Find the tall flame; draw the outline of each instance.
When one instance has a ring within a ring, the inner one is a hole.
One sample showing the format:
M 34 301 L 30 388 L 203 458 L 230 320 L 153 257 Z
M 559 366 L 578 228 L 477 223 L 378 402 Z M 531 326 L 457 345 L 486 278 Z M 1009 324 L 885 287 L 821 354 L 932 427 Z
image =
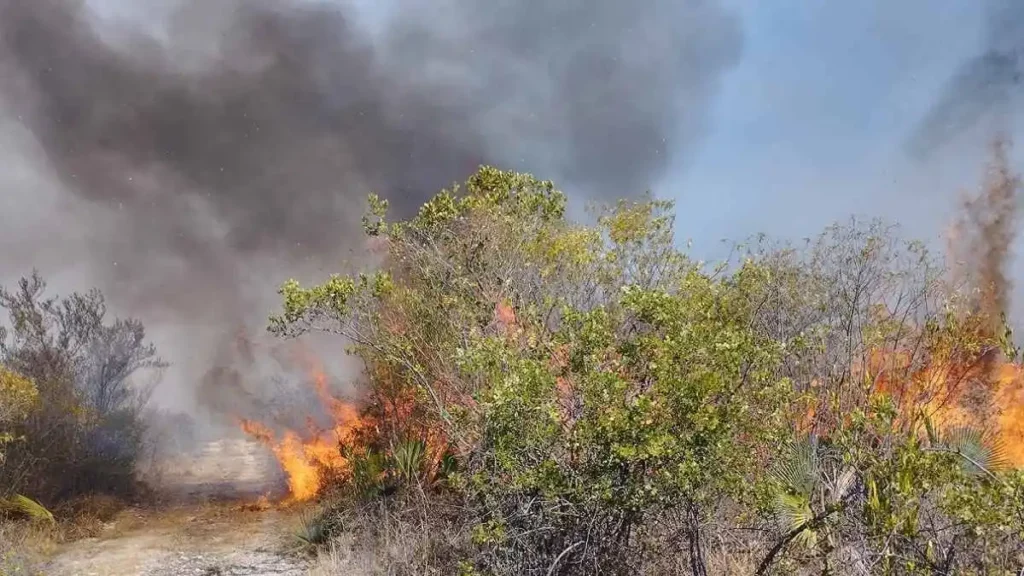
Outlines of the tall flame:
M 926 415 L 940 429 L 962 426 L 976 427 L 990 432 L 1001 448 L 1006 464 L 1016 468 L 1024 468 L 1024 366 L 1011 362 L 996 360 L 991 364 L 981 364 L 969 368 L 940 364 L 929 365 L 909 375 L 889 366 L 876 373 L 874 390 L 888 394 L 896 400 L 902 414 L 908 418 L 921 414 Z M 976 406 L 977 400 L 974 396 L 980 387 L 988 398 L 982 407 Z
M 1024 468 L 1024 368 L 1016 364 L 1007 364 L 1000 367 L 997 376 L 997 388 L 995 399 L 998 411 L 994 418 L 994 423 L 1009 463 L 1018 468 Z
M 1020 181 L 1010 168 L 1005 140 L 997 138 L 982 190 L 964 200 L 960 216 L 950 231 L 947 248 L 949 281 L 958 298 L 954 332 L 966 342 L 938 343 L 933 349 L 908 340 L 886 349 L 870 349 L 863 360 L 849 367 L 851 375 L 865 383 L 868 393 L 886 395 L 895 401 L 902 425 L 924 415 L 939 429 L 967 426 L 984 430 L 997 441 L 1007 464 L 1024 469 L 1024 366 L 1003 354 L 1009 337 L 1005 323 L 1012 285 L 1008 262 L 1016 234 L 1016 211 Z M 830 428 L 847 416 L 830 409 L 825 398 L 818 394 L 810 394 L 808 405 L 797 408 L 799 425 L 805 429 Z M 812 382 L 811 389 L 821 389 L 826 383 Z M 879 309 L 883 318 L 890 313 L 884 306 Z M 853 393 L 857 400 L 863 401 L 859 390 Z
M 319 398 L 333 419 L 333 425 L 328 429 L 318 429 L 310 418 L 305 435 L 293 430 L 286 430 L 278 437 L 271 428 L 262 423 L 246 419 L 241 420 L 241 426 L 244 432 L 270 448 L 286 475 L 291 499 L 298 501 L 307 501 L 318 495 L 330 478 L 342 476 L 348 473 L 348 461 L 341 455 L 340 446 L 350 440 L 353 433 L 361 424 L 358 409 L 353 405 L 331 395 L 327 386 L 327 377 L 322 367 L 314 361 L 310 361 L 310 376 Z
M 993 143 L 992 156 L 981 192 L 964 200 L 960 218 L 955 222 L 949 239 L 948 254 L 952 261 L 951 272 L 971 289 L 972 313 L 981 322 L 966 330 L 973 330 L 991 343 L 998 341 L 1004 332 L 1012 285 L 1008 264 L 1016 234 L 1018 196 L 1021 182 L 1010 166 L 1008 154 L 1009 142 L 1000 136 Z M 998 350 L 988 350 L 970 360 L 966 366 L 952 358 L 936 361 L 913 376 L 916 400 L 940 425 L 951 426 L 970 425 L 990 431 L 999 443 L 1009 465 L 1024 469 L 1024 366 L 1009 360 Z

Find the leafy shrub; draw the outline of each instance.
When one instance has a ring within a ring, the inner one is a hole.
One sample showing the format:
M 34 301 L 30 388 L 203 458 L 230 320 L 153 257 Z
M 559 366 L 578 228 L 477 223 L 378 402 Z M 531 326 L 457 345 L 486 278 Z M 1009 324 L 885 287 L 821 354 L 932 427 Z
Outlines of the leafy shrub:
M 881 226 L 833 228 L 803 251 L 760 244 L 739 252 L 744 258 L 709 269 L 675 248 L 671 203 L 649 199 L 617 204 L 600 212 L 593 227 L 567 221 L 564 197 L 550 182 L 484 167 L 461 189 L 442 191 L 408 221 L 388 222 L 385 202 L 373 196 L 365 230 L 387 248 L 385 263 L 379 271 L 351 277 L 337 276 L 308 289 L 291 280 L 282 286 L 283 312 L 271 320 L 271 330 L 287 337 L 318 329 L 345 335 L 365 365 L 371 400 L 366 416 L 380 425 L 350 448 L 353 487 L 371 501 L 413 503 L 421 512 L 391 517 L 456 530 L 447 558 L 460 555 L 461 569 L 496 574 L 709 573 L 709 558 L 742 557 L 759 573 L 828 573 L 845 566 L 865 573 L 957 570 L 981 573 L 1010 566 L 1020 556 L 1017 477 L 1002 471 L 979 475 L 962 466 L 964 458 L 989 460 L 995 449 L 964 432 L 931 438 L 920 408 L 968 398 L 952 384 L 987 375 L 965 368 L 1012 347 L 983 311 L 949 283 L 920 245 L 899 243 Z M 936 367 L 946 367 L 937 387 L 919 387 Z M 426 469 L 444 483 L 411 482 Z M 401 484 L 430 488 L 417 500 Z M 453 513 L 440 513 L 436 503 L 457 500 Z M 974 506 L 1005 511 L 1001 521 Z

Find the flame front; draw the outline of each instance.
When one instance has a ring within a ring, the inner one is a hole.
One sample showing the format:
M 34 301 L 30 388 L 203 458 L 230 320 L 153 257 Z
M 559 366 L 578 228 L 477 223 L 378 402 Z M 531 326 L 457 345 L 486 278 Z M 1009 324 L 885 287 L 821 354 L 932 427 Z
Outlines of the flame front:
M 920 415 L 928 417 L 939 430 L 962 426 L 969 426 L 985 430 L 996 440 L 1008 466 L 1024 469 L 1024 368 L 1021 364 L 996 359 L 991 362 L 977 362 L 967 367 L 958 366 L 955 362 L 935 361 L 915 370 L 909 369 L 908 354 L 888 351 L 875 353 L 867 363 L 866 375 L 870 377 L 872 391 L 888 395 L 895 400 L 903 419 L 909 420 Z M 815 408 L 811 406 L 805 422 L 813 421 Z
M 995 403 L 997 407 L 997 412 L 994 416 L 995 427 L 1009 463 L 1018 468 L 1024 468 L 1024 368 L 1016 364 L 1007 364 L 1000 367 L 996 376 L 996 386 Z
M 333 419 L 333 426 L 326 430 L 319 430 L 310 420 L 307 433 L 303 435 L 293 430 L 286 430 L 278 437 L 271 428 L 259 422 L 243 419 L 240 424 L 244 432 L 270 448 L 286 475 L 291 499 L 298 501 L 307 501 L 317 496 L 330 478 L 344 476 L 348 471 L 348 461 L 341 455 L 340 446 L 351 438 L 352 434 L 361 424 L 357 407 L 332 396 L 328 391 L 326 374 L 318 364 L 311 369 L 311 376 L 318 395 Z

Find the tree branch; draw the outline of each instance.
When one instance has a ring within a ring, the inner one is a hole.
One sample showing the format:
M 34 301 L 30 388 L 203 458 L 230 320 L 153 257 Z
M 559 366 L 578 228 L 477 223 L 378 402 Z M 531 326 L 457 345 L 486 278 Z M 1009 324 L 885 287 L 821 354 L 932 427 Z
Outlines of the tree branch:
M 559 554 L 549 568 L 547 572 L 547 576 L 552 576 L 558 564 L 564 556 L 577 547 L 584 543 L 581 541 L 575 543 L 568 547 Z

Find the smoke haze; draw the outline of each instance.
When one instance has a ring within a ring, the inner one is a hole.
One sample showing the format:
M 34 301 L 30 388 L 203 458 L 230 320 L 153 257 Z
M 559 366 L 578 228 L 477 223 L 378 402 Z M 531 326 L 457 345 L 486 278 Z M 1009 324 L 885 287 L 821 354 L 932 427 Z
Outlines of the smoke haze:
M 2 180 L 5 212 L 23 220 L 0 229 L 0 243 L 17 249 L 0 259 L 0 279 L 7 281 L 38 265 L 49 278 L 63 274 L 102 288 L 115 308 L 142 317 L 172 366 L 157 397 L 173 403 L 197 397 L 195 382 L 236 383 L 247 375 L 232 350 L 240 326 L 259 331 L 275 300 L 273 288 L 288 276 L 309 277 L 338 269 L 349 251 L 360 249 L 359 221 L 368 191 L 389 197 L 396 212 L 407 213 L 438 188 L 462 179 L 483 163 L 528 170 L 594 197 L 622 196 L 645 191 L 673 164 L 685 163 L 700 143 L 721 76 L 739 60 L 742 43 L 738 23 L 717 2 L 708 0 L 584 1 L 408 2 L 373 35 L 349 7 L 329 2 L 250 0 L 156 2 L 146 27 L 80 0 L 0 0 L 0 100 L 6 112 L 0 131 L 9 174 Z
M 1024 4 L 1016 0 L 985 0 L 986 20 L 982 52 L 964 63 L 955 73 L 921 124 L 912 136 L 910 145 L 913 153 L 919 156 L 926 156 L 980 124 L 987 124 L 992 130 L 1001 131 L 1024 101 L 1022 91 L 1024 79 Z

